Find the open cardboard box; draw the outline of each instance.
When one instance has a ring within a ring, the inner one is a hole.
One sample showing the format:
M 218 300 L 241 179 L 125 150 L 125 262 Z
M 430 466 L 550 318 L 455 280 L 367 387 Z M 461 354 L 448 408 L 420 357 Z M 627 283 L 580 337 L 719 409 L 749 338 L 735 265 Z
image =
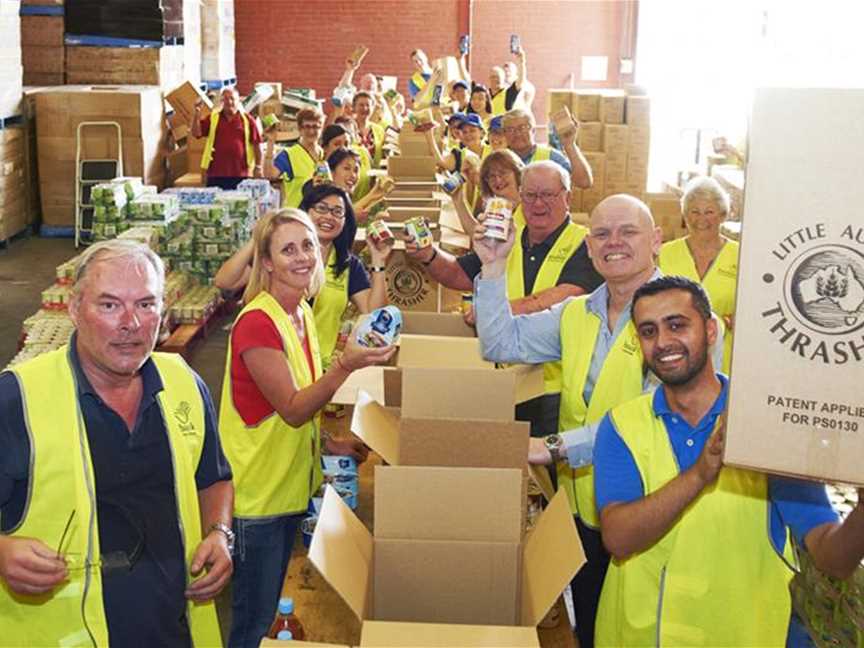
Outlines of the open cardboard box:
M 410 207 L 404 206 L 402 207 L 389 207 L 387 210 L 387 223 L 401 223 L 413 218 L 421 217 L 426 219 L 430 223 L 438 223 L 442 209 L 434 207 Z
M 308 557 L 360 620 L 448 623 L 535 627 L 586 560 L 565 495 L 558 493 L 540 517 L 529 536 L 522 538 L 522 470 L 502 469 L 401 466 L 375 467 L 375 531 L 373 536 L 331 488 L 327 488 Z
M 436 165 L 435 158 L 430 155 L 422 156 L 409 156 L 404 155 L 389 157 L 388 168 L 389 175 L 398 181 L 403 180 L 433 180 L 437 169 Z

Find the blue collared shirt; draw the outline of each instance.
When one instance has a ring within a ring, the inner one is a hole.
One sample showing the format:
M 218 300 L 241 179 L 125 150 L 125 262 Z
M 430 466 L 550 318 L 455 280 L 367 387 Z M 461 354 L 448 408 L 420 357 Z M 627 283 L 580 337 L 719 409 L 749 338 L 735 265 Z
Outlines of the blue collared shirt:
M 839 518 L 831 506 L 824 485 L 784 477 L 768 476 L 768 495 L 771 503 L 770 518 L 771 540 L 778 553 L 782 553 L 785 542 L 785 527 L 789 527 L 801 543 L 811 529 L 828 522 L 837 522 Z M 600 424 L 594 448 L 595 493 L 598 511 L 613 502 L 632 502 L 644 497 L 644 486 L 634 458 L 629 448 L 617 431 L 608 413 Z M 664 389 L 656 388 L 652 402 L 654 413 L 662 419 L 680 470 L 685 471 L 696 463 L 720 415 L 726 408 L 728 392 L 728 379 L 721 374 L 717 375 L 723 387 L 711 408 L 696 425 L 692 426 L 669 406 Z

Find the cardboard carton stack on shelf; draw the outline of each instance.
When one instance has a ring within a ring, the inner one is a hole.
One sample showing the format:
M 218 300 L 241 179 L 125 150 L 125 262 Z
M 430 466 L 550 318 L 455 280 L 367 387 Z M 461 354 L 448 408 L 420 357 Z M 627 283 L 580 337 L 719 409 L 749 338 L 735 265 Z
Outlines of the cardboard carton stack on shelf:
M 221 81 L 236 78 L 235 63 L 235 39 L 234 0 L 201 0 L 201 76 L 204 81 Z
M 24 84 L 33 86 L 48 85 L 62 85 L 65 81 L 64 19 L 62 2 L 58 4 L 50 4 L 46 1 L 39 5 L 23 3 L 21 13 L 21 39 L 24 74 Z
M 43 223 L 54 226 L 70 226 L 74 224 L 76 168 L 76 132 L 79 123 L 85 121 L 116 121 L 122 129 L 123 171 L 126 176 L 140 176 L 146 185 L 164 186 L 164 161 L 161 146 L 165 132 L 163 101 L 160 89 L 155 86 L 125 86 L 121 88 L 101 88 L 97 86 L 59 86 L 40 90 L 35 96 L 38 127 L 37 138 L 40 193 Z M 90 127 L 83 131 L 81 152 L 84 159 L 116 159 L 118 154 L 116 131 L 109 127 Z
M 71 46 L 67 47 L 66 63 L 66 81 L 71 84 L 109 84 L 156 85 L 167 91 L 175 87 L 184 80 L 185 45 L 166 45 L 159 47 L 115 47 Z
M 22 58 L 21 49 L 20 4 L 19 0 L 4 0 L 0 5 L 0 120 L 21 115 L 21 107 L 23 80 Z
M 623 90 L 573 90 L 549 90 L 547 106 L 550 115 L 565 107 L 579 122 L 578 144 L 591 168 L 594 180 L 592 188 L 572 191 L 571 210 L 578 222 L 584 222 L 594 206 L 606 196 L 618 193 L 625 193 L 644 199 L 647 183 L 650 137 L 650 97 L 633 95 Z
M 0 129 L 0 241 L 5 241 L 23 230 L 33 222 L 27 207 L 27 186 L 26 148 L 28 144 L 24 125 L 15 125 Z

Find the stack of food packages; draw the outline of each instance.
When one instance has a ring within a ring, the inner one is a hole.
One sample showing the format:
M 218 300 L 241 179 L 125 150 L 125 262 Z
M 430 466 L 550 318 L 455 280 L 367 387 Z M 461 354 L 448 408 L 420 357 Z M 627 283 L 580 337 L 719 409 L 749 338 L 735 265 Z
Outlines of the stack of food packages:
M 852 577 L 843 581 L 835 579 L 818 570 L 806 550 L 798 548 L 800 570 L 794 578 L 790 587 L 795 611 L 804 622 L 810 635 L 818 648 L 859 648 L 864 645 L 864 564 L 860 565 Z M 850 487 L 828 486 L 830 500 L 843 518 L 857 505 L 858 498 L 856 489 Z
M 130 202 L 128 227 L 144 227 L 149 228 L 155 233 L 156 243 L 155 251 L 160 252 L 164 241 L 169 240 L 179 231 L 180 203 L 176 195 L 147 193 L 140 196 Z
M 118 177 L 108 182 L 96 184 L 91 189 L 91 201 L 94 206 L 92 232 L 94 241 L 100 241 L 114 238 L 131 227 L 129 220 L 131 204 L 142 196 L 155 194 L 157 189 L 154 185 L 144 185 L 141 177 Z

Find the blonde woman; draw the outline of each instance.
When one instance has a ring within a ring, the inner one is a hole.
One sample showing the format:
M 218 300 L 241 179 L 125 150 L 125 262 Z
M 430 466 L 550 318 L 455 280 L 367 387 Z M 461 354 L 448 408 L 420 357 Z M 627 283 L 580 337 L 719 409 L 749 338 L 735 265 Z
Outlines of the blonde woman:
M 236 494 L 233 525 L 237 540 L 233 586 L 233 618 L 229 646 L 258 646 L 275 613 L 298 524 L 306 512 L 309 500 L 322 482 L 320 459 L 322 442 L 328 453 L 351 455 L 363 462 L 368 452 L 358 439 L 323 439 L 320 434 L 320 411 L 352 371 L 390 359 L 394 348 L 366 349 L 349 341 L 342 356 L 323 372 L 314 317 L 306 299 L 316 295 L 324 283 L 324 268 L 315 226 L 304 212 L 291 208 L 269 213 L 257 224 L 253 240 L 253 263 L 243 307 L 231 332 L 222 393 L 219 426 L 223 446 L 234 473 Z

